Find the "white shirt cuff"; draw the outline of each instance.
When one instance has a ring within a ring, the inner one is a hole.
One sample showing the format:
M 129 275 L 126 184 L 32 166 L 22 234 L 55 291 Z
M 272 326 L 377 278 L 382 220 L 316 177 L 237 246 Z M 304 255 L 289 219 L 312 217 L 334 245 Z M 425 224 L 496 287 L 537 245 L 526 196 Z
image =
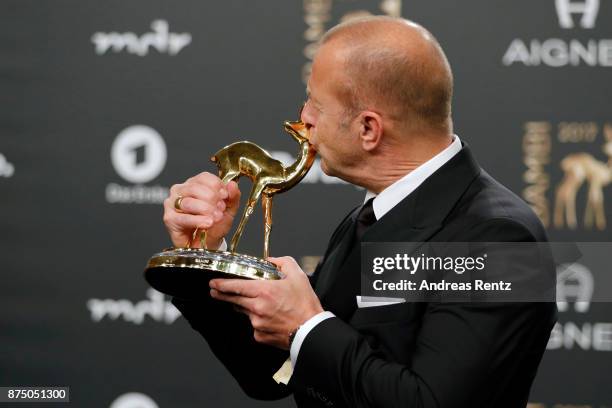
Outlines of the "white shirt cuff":
M 292 366 L 295 367 L 300 348 L 302 344 L 306 337 L 313 328 L 320 323 L 328 318 L 335 317 L 333 313 L 328 311 L 324 311 L 314 316 L 301 325 L 296 333 L 290 349 L 290 355 Z

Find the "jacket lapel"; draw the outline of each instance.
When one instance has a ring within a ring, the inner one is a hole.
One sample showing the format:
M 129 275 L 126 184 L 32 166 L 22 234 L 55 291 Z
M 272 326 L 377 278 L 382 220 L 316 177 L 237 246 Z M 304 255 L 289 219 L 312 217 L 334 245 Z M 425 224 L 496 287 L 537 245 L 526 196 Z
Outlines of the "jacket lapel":
M 349 217 L 345 220 L 345 224 L 339 234 L 339 241 L 325 257 L 318 273 L 315 290 L 319 297 L 328 290 L 330 284 L 334 278 L 335 273 L 333 271 L 337 270 L 340 266 L 350 250 L 354 240 L 355 230 L 356 227 L 355 222 L 359 207 L 353 211 Z
M 361 292 L 360 253 L 361 242 L 424 242 L 429 240 L 442 228 L 445 218 L 456 205 L 467 188 L 481 171 L 473 158 L 467 144 L 463 143 L 462 150 L 426 180 L 413 192 L 372 225 L 365 233 L 360 242 L 355 242 L 354 235 L 356 211 L 349 218 L 351 222 L 342 237 L 340 242 L 325 260 L 319 272 L 316 291 L 324 308 L 332 312 L 345 321 L 350 317 L 356 308 L 356 296 Z
M 328 285 L 319 292 L 317 292 L 325 309 L 330 311 L 343 320 L 347 322 L 356 308 L 356 296 L 361 293 L 361 242 L 421 242 L 426 241 L 436 233 L 440 228 L 440 226 L 429 226 L 431 227 L 415 229 L 411 228 L 405 229 L 400 232 L 396 231 L 391 234 L 381 236 L 380 239 L 371 236 L 367 238 L 370 234 L 366 233 L 360 242 L 353 242 L 350 248 L 348 255 L 343 258 L 338 257 L 328 271 L 330 278 Z

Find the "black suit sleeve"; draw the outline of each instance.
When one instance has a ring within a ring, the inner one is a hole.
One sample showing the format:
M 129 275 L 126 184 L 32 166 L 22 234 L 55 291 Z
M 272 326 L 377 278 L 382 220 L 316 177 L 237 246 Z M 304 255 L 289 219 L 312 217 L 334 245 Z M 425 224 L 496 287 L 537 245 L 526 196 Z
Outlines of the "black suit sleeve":
M 487 407 L 487 401 L 480 400 L 482 385 L 500 369 L 511 370 L 531 358 L 537 365 L 555 319 L 554 303 L 495 304 L 489 303 L 429 303 L 425 310 L 410 363 L 401 364 L 386 357 L 357 330 L 338 318 L 327 319 L 315 327 L 306 337 L 299 352 L 295 369 L 289 385 L 296 392 L 314 395 L 337 406 L 362 407 Z M 489 242 L 534 241 L 530 233 L 520 225 L 510 220 L 493 220 L 471 230 L 464 240 Z M 532 381 L 536 368 L 532 372 L 524 381 Z M 383 324 L 379 330 L 386 330 Z
M 283 398 L 290 394 L 290 390 L 286 386 L 277 384 L 272 377 L 288 357 L 287 351 L 257 343 L 253 337 L 253 329 L 247 316 L 234 310 L 231 305 L 207 297 L 198 301 L 189 301 L 175 298 L 171 301 L 181 312 L 193 329 L 199 332 L 207 341 L 214 354 L 224 365 L 238 382 L 246 394 L 253 398 L 269 400 Z
M 274 347 L 263 345 L 256 342 L 253 337 L 253 330 L 248 317 L 235 311 L 231 305 L 206 296 L 197 301 L 174 298 L 172 302 L 184 316 L 194 330 L 198 331 L 207 341 L 215 356 L 219 359 L 238 382 L 247 395 L 253 398 L 269 400 L 286 397 L 292 392 L 284 385 L 278 385 L 272 378 L 273 374 L 278 370 L 289 356 L 288 351 L 281 350 Z M 328 249 L 335 240 L 339 232 L 348 225 L 349 217 L 357 207 L 347 214 L 333 233 Z M 315 283 L 314 279 L 317 275 L 315 270 L 314 276 L 309 278 L 313 288 Z

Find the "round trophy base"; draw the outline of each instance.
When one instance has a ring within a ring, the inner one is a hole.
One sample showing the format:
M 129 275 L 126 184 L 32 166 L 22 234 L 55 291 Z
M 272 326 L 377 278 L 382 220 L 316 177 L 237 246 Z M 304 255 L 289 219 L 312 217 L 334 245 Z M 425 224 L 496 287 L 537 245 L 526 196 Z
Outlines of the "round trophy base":
M 195 248 L 171 248 L 155 254 L 149 259 L 145 272 L 145 278 L 152 287 L 161 292 L 172 296 L 187 299 L 192 299 L 201 297 L 209 292 L 208 282 L 214 278 L 235 278 L 261 280 L 276 280 L 281 278 L 281 274 L 274 264 L 259 258 L 241 254 Z

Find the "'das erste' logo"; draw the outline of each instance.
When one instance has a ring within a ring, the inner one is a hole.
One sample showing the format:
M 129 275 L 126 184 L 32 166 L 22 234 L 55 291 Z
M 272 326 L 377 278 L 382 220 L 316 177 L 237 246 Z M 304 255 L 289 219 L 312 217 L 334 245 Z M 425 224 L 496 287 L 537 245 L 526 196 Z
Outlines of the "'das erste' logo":
M 15 171 L 14 165 L 8 161 L 4 155 L 0 153 L 0 177 L 9 178 L 13 176 Z
M 145 394 L 137 392 L 130 392 L 121 395 L 114 400 L 111 404 L 109 408 L 159 408 L 158 404 L 150 397 Z
M 135 125 L 122 130 L 115 139 L 111 147 L 111 162 L 117 174 L 126 181 L 134 184 L 127 186 L 111 183 L 106 186 L 106 198 L 108 203 L 140 203 L 159 204 L 168 196 L 168 188 L 160 186 L 147 186 L 143 184 L 153 180 L 161 173 L 165 166 L 167 157 L 166 145 L 161 135 L 153 128 L 143 125 Z

